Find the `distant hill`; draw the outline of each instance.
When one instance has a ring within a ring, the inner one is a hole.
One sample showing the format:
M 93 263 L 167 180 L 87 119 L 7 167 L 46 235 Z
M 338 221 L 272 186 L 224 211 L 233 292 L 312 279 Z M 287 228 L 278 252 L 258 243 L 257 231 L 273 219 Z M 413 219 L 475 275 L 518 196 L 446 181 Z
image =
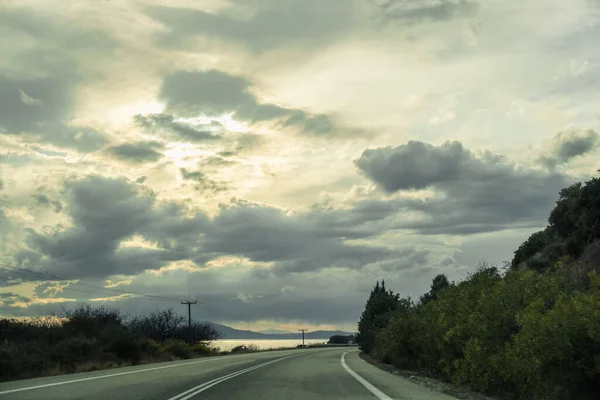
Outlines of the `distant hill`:
M 257 331 L 257 333 L 268 334 L 285 334 L 292 333 L 294 332 L 284 330 L 272 329 L 266 329 L 268 330 L 263 330 Z
M 272 340 L 295 339 L 301 338 L 301 332 L 295 333 L 290 332 L 288 333 L 267 333 L 236 329 L 231 327 L 206 321 L 203 323 L 208 323 L 214 326 L 218 331 L 222 333 L 224 339 L 253 339 Z M 310 332 L 305 332 L 305 339 L 309 340 L 312 339 L 328 339 L 334 335 L 341 335 L 346 336 L 351 335 L 354 333 L 335 330 L 336 331 L 321 330 Z

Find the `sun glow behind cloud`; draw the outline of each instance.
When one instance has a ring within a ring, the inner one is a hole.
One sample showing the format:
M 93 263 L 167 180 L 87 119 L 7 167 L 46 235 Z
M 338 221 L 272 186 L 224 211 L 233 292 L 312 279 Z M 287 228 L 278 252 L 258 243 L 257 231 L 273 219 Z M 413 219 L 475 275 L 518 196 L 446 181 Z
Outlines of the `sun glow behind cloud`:
M 201 116 L 185 118 L 176 118 L 174 122 L 180 122 L 192 125 L 207 126 L 212 124 L 217 123 L 221 126 L 226 130 L 231 132 L 240 133 L 246 133 L 249 129 L 247 125 L 241 122 L 234 119 L 235 113 L 229 113 L 217 117 Z

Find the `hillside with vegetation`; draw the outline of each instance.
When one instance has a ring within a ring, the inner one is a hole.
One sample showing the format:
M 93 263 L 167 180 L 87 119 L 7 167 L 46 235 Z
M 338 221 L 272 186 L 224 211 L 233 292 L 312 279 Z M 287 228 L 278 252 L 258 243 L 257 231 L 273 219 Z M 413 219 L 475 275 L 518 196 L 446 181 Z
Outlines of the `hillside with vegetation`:
M 504 399 L 597 399 L 600 388 L 600 178 L 596 177 L 584 183 L 578 183 L 560 191 L 556 206 L 551 210 L 546 228 L 530 236 L 514 253 L 514 258 L 501 269 L 485 263 L 461 282 L 450 282 L 444 274 L 434 278 L 429 291 L 416 300 L 402 297 L 385 286 L 385 282 L 376 282 L 359 321 L 358 343 L 363 351 L 400 369 L 418 371 Z

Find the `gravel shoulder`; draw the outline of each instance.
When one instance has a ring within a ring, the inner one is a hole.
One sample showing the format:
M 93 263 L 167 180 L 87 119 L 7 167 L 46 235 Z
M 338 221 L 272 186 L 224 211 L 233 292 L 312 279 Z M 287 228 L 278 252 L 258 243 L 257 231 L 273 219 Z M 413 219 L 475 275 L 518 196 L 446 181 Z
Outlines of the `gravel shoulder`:
M 430 377 L 418 372 L 398 369 L 391 365 L 382 362 L 362 352 L 359 355 L 363 360 L 376 367 L 389 373 L 409 379 L 410 381 L 438 392 L 442 393 L 464 400 L 501 400 L 496 397 L 492 397 L 479 393 L 473 391 L 467 388 L 456 385 L 434 378 Z

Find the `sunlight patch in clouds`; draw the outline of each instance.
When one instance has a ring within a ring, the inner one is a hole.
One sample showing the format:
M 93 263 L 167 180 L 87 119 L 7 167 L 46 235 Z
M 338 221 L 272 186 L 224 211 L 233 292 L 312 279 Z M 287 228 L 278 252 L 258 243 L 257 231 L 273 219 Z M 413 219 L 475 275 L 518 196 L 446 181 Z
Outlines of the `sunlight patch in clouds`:
M 257 268 L 272 267 L 274 263 L 272 262 L 257 262 L 253 261 L 246 257 L 232 256 L 224 256 L 212 260 L 207 262 L 204 266 L 210 269 L 229 268 L 233 267 L 250 268 Z
M 111 280 L 110 279 L 106 280 L 106 282 L 107 284 L 103 287 L 108 288 L 113 288 L 124 285 L 130 285 L 133 281 L 132 279 L 128 279 L 114 282 Z
M 199 267 L 192 261 L 188 260 L 183 260 L 181 261 L 176 261 L 166 266 L 156 270 L 147 270 L 146 273 L 153 276 L 157 277 L 161 277 L 170 273 L 177 271 L 198 272 L 203 269 Z
M 241 122 L 237 121 L 233 118 L 235 113 L 230 113 L 217 117 L 199 116 L 195 117 L 183 118 L 175 118 L 174 121 L 177 122 L 181 122 L 192 125 L 204 126 L 209 126 L 212 124 L 217 123 L 228 131 L 238 133 L 248 133 L 248 126 Z
M 140 297 L 137 295 L 125 293 L 119 295 L 106 297 L 102 297 L 94 298 L 90 299 L 90 301 L 95 302 L 112 302 L 130 298 Z
M 120 243 L 119 248 L 140 248 L 160 250 L 156 243 L 146 240 L 143 236 L 139 235 L 133 235 L 133 236 L 125 240 Z

